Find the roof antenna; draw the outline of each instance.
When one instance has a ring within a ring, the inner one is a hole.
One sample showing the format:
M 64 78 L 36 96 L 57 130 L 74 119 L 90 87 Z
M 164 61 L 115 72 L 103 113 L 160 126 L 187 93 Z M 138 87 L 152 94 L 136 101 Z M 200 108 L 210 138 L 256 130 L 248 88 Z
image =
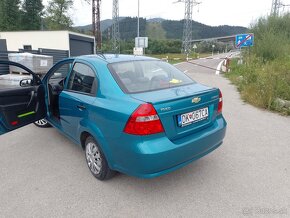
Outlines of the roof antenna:
M 105 60 L 106 60 L 106 56 L 104 55 L 102 51 L 97 51 L 96 54 L 97 55 L 104 59 Z

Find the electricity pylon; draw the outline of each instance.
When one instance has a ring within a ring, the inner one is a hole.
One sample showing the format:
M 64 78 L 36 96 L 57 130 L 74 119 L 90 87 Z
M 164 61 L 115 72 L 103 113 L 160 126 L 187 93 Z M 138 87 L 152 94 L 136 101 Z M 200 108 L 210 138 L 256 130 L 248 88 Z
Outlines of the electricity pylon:
M 272 4 L 271 13 L 272 16 L 279 16 L 280 14 L 280 10 L 282 7 L 283 11 L 285 8 L 290 6 L 290 4 L 285 4 L 280 0 L 272 0 Z
M 271 15 L 275 16 L 279 16 L 279 9 L 281 5 L 281 4 L 280 0 L 272 0 L 272 2 Z
M 176 2 L 184 2 L 185 4 L 185 8 L 184 23 L 182 43 L 182 52 L 186 54 L 188 54 L 191 52 L 192 46 L 191 39 L 192 41 L 192 21 L 193 7 L 202 3 L 195 0 L 179 0 Z
M 100 18 L 100 6 L 101 0 L 92 0 L 92 28 L 93 34 L 95 38 L 97 45 L 97 50 L 101 50 L 102 42 L 102 38 L 100 24 L 101 23 Z
M 113 20 L 112 29 L 112 35 L 113 45 L 112 49 L 116 55 L 120 53 L 120 40 L 119 23 L 119 0 L 113 0 L 113 11 L 112 16 Z

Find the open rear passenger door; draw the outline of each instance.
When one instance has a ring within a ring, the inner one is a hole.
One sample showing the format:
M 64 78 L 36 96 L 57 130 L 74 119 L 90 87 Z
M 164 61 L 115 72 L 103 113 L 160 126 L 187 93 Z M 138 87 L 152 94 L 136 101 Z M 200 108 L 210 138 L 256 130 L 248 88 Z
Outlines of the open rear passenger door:
M 0 135 L 13 130 L 34 122 L 43 118 L 45 118 L 46 113 L 45 98 L 45 90 L 41 80 L 36 74 L 26 67 L 20 64 L 14 62 L 8 61 L 0 61 L 0 69 L 8 69 L 12 66 L 13 68 L 17 67 L 20 72 L 25 72 L 26 78 L 15 82 L 15 77 L 20 78 L 14 75 L 14 76 L 9 74 L 0 76 Z

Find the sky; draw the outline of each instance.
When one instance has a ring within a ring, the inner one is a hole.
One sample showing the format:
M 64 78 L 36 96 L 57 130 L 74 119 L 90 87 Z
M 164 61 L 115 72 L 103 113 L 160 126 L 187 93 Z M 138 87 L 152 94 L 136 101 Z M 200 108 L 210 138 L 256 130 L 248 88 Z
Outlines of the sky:
M 231 25 L 248 27 L 260 17 L 268 15 L 270 13 L 271 9 L 272 0 L 242 0 L 238 1 L 234 0 L 197 0 L 203 3 L 193 8 L 193 20 L 197 21 L 204 24 L 213 26 L 224 25 Z M 144 17 L 148 19 L 158 17 L 173 20 L 180 20 L 184 18 L 184 11 L 185 7 L 184 3 L 172 3 L 178 0 L 140 0 L 140 17 Z M 74 0 L 74 9 L 71 10 L 70 14 L 72 15 L 75 26 L 91 24 L 91 6 L 84 0 Z M 120 17 L 129 16 L 133 17 L 137 16 L 138 4 L 138 0 L 119 0 L 119 11 Z M 112 4 L 113 0 L 101 0 L 101 20 L 112 18 Z M 284 0 L 283 3 L 290 3 L 290 0 Z M 44 0 L 45 5 L 48 0 Z

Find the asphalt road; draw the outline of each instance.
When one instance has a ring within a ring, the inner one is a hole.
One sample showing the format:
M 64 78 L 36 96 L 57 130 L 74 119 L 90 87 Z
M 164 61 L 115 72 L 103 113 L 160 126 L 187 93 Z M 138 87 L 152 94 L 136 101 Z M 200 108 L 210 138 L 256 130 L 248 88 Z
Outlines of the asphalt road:
M 215 71 L 185 63 L 177 66 L 200 83 L 220 87 L 224 96 L 224 115 L 228 122 L 228 131 L 224 142 L 222 146 L 207 156 L 179 170 L 164 176 L 149 180 L 135 178 L 120 174 L 107 182 L 100 182 L 91 175 L 86 165 L 83 151 L 78 147 L 52 128 L 46 129 L 41 129 L 31 125 L 0 137 L 0 217 L 224 217 L 290 217 L 290 118 L 255 108 L 243 102 L 235 88 L 229 81 L 221 76 L 215 75 Z M 221 60 L 215 59 L 196 61 L 198 63 L 215 68 Z

